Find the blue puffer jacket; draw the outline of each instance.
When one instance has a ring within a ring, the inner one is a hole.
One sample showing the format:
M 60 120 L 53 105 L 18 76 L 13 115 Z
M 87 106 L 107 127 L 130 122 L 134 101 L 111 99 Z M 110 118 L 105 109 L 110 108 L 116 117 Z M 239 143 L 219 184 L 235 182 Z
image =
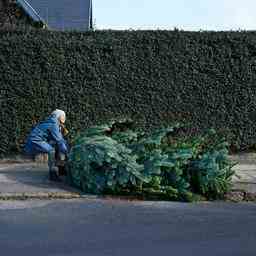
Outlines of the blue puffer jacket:
M 59 151 L 63 153 L 67 153 L 68 149 L 67 148 L 67 144 L 63 137 L 61 131 L 60 133 L 60 128 L 58 119 L 54 116 L 50 116 L 49 118 L 44 121 L 41 122 L 34 127 L 30 133 L 26 141 L 25 147 L 24 149 L 27 154 L 34 155 L 41 152 L 48 153 L 54 149 L 55 145 L 57 146 Z

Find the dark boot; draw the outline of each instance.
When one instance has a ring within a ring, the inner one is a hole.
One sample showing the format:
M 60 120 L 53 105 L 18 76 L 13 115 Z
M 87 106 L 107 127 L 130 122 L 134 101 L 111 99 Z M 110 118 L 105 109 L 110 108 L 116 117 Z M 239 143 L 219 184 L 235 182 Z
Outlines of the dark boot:
M 62 182 L 62 181 L 58 175 L 57 176 L 57 172 L 51 171 L 49 173 L 49 180 L 56 182 Z
M 59 176 L 67 176 L 67 172 L 65 166 L 59 166 L 58 168 L 58 172 Z
M 57 173 L 58 171 L 58 169 L 55 164 L 56 164 L 55 157 L 55 151 L 51 151 L 50 153 L 49 151 L 48 158 L 49 174 L 49 178 L 51 181 L 60 182 L 62 181 L 59 177 Z

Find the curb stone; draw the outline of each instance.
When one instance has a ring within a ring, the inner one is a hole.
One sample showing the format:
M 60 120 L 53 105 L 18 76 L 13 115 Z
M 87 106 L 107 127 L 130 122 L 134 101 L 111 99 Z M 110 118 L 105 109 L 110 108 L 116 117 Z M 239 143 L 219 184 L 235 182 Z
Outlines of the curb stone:
M 39 200 L 54 200 L 63 199 L 67 200 L 76 199 L 86 199 L 90 200 L 101 199 L 110 200 L 114 200 L 145 201 L 140 199 L 123 196 L 118 196 L 100 195 L 102 196 L 75 193 L 63 192 L 40 192 L 36 193 L 0 193 L 0 202 L 3 201 L 20 201 L 36 199 Z M 225 195 L 224 201 L 235 202 L 239 203 L 240 202 L 256 202 L 256 193 L 252 193 L 246 192 L 242 190 L 236 190 L 230 192 Z M 211 202 L 209 201 L 198 201 L 201 202 Z
M 256 193 L 251 193 L 247 192 L 249 193 L 245 193 L 244 201 L 252 202 L 256 202 Z
M 93 196 L 80 194 L 76 193 L 60 192 L 40 192 L 38 193 L 0 193 L 0 201 L 13 200 L 22 200 L 37 199 L 41 199 L 41 200 L 45 199 L 49 200 L 54 199 L 77 199 L 81 198 L 86 199 L 94 199 L 98 197 Z
M 256 193 L 247 192 L 243 190 L 235 190 L 230 192 L 225 195 L 225 199 L 226 201 L 237 202 L 256 202 Z

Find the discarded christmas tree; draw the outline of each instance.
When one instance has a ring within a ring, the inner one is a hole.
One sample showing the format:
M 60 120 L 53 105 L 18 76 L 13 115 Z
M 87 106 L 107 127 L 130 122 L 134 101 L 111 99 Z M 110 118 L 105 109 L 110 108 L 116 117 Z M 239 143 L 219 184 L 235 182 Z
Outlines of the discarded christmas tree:
M 169 128 L 161 129 L 149 134 L 145 134 L 134 129 L 134 123 L 130 120 L 123 120 L 121 121 L 114 121 L 107 125 L 93 127 L 86 130 L 75 139 L 69 157 L 69 170 L 72 184 L 87 193 L 99 194 L 130 195 L 142 196 L 144 198 L 149 198 L 169 200 L 175 200 L 192 201 L 201 196 L 211 199 L 221 198 L 231 189 L 232 165 L 228 158 L 228 143 L 213 130 L 204 135 L 191 137 L 178 133 L 183 128 L 179 125 L 175 125 Z

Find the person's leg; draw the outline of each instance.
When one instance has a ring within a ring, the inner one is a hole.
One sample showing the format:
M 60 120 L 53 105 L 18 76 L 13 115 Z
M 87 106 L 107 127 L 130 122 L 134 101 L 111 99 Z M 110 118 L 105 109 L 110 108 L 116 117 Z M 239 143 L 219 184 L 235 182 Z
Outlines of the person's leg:
M 55 172 L 57 173 L 58 168 L 56 166 L 56 153 L 54 148 L 53 151 L 52 149 L 49 153 L 48 151 L 48 160 L 49 172 Z
M 54 149 L 48 153 L 48 158 L 49 174 L 49 179 L 53 181 L 58 181 L 58 182 L 62 180 L 59 177 L 57 171 L 58 173 L 58 167 L 56 165 L 56 153 Z
M 50 172 L 56 172 L 57 174 L 58 169 L 56 165 L 57 148 L 56 146 L 57 146 L 55 142 L 54 141 L 50 141 L 49 144 L 50 145 L 52 149 L 50 150 L 48 154 L 49 158 L 49 168 Z
M 58 150 L 56 152 L 56 164 L 58 168 L 58 175 L 61 176 L 66 176 L 65 166 L 66 164 L 66 154 L 62 153 Z
M 51 141 L 49 143 L 53 146 L 55 147 L 55 152 L 56 150 L 55 157 L 56 165 L 58 168 L 58 175 L 61 176 L 65 176 L 67 175 L 65 165 L 66 167 L 67 155 L 67 154 L 60 151 L 60 149 L 55 142 Z M 67 142 L 65 142 L 67 149 L 68 147 Z
M 34 146 L 36 151 L 43 153 L 48 153 L 48 159 L 49 175 L 49 179 L 55 181 L 61 181 L 57 173 L 58 169 L 56 166 L 55 153 L 55 149 L 54 145 L 52 145 L 46 142 L 36 142 Z

